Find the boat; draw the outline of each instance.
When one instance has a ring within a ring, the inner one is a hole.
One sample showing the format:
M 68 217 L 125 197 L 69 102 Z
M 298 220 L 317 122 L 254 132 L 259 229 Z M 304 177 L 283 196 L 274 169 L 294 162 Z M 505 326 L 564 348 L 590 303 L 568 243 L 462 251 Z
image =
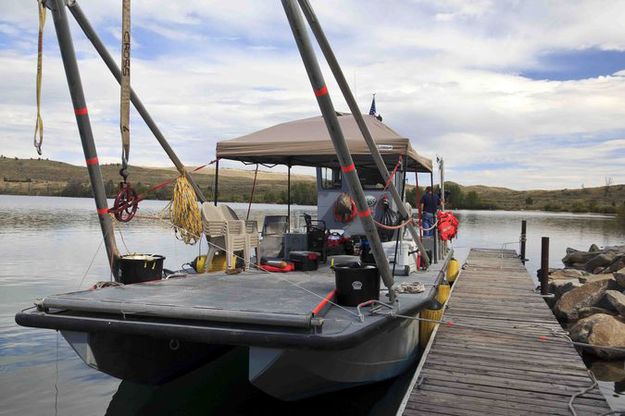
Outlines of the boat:
M 285 217 L 265 219 L 260 240 L 255 226 L 240 232 L 245 249 L 226 244 L 227 234 L 219 241 L 208 231 L 211 222 L 253 225 L 227 216 L 235 214 L 218 201 L 219 161 L 216 167 L 214 201 L 207 201 L 197 187 L 209 250 L 203 261 L 210 265 L 225 257 L 229 264 L 234 254 L 241 258 L 222 271 L 186 270 L 159 273 L 165 258 L 149 255 L 124 259 L 117 251 L 103 186 L 88 117 L 76 111 L 97 209 L 115 281 L 86 290 L 50 295 L 36 301 L 35 306 L 15 314 L 18 325 L 58 330 L 87 366 L 121 379 L 140 383 L 161 384 L 218 360 L 233 348 L 248 348 L 249 381 L 267 394 L 283 400 L 295 400 L 396 377 L 412 365 L 419 354 L 419 314 L 432 305 L 454 251 L 434 233 L 431 237 L 422 236 L 411 208 L 403 198 L 408 173 L 428 175 L 433 185 L 433 162 L 415 151 L 410 142 L 373 115 L 336 113 L 322 81 L 309 40 L 302 34 L 303 22 L 296 2 L 284 0 L 285 10 L 309 74 L 322 115 L 280 124 L 245 136 L 218 142 L 216 150 L 217 160 L 231 160 L 264 166 L 287 165 L 289 187 L 292 166 L 316 167 L 317 211 L 306 218 L 302 231 L 293 225 L 290 196 Z M 120 74 L 76 2 L 50 1 L 74 106 L 86 109 L 64 7 L 68 8 L 118 79 Z M 180 163 L 134 92 L 131 100 L 176 165 Z M 123 275 L 124 260 L 141 262 L 143 269 L 158 270 L 148 278 L 135 280 Z M 349 106 L 357 110 L 352 94 L 346 94 Z M 312 12 L 310 5 L 301 8 L 308 19 Z M 254 243 L 257 249 L 254 257 L 248 252 Z M 320 37 L 323 50 L 329 47 Z

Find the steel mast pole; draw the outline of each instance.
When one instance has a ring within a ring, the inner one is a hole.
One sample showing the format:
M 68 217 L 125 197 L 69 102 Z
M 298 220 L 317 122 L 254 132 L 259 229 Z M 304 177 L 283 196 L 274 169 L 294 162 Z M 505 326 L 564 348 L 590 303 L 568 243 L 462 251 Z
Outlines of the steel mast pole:
M 441 208 L 444 212 L 445 208 L 445 190 L 444 169 L 444 161 L 443 157 L 438 159 L 440 172 L 441 193 Z
M 308 0 L 298 0 L 299 3 L 326 60 L 339 86 L 370 151 L 376 165 L 385 182 L 388 182 L 390 174 L 371 134 L 368 129 L 349 86 L 334 53 Z M 413 240 L 417 245 L 422 254 L 426 267 L 430 265 L 430 260 L 425 249 L 419 237 L 416 227 L 411 222 L 407 226 Z M 394 184 L 390 183 L 388 187 L 402 217 L 407 219 L 411 217 L 403 203 L 403 199 L 399 194 Z
M 394 284 L 394 278 L 391 271 L 369 208 L 352 158 L 338 121 L 335 110 L 309 38 L 301 15 L 295 0 L 281 0 L 309 78 L 331 138 L 344 176 L 348 180 L 366 236 L 370 242 L 373 255 L 385 285 L 389 290 L 390 301 L 395 301 Z
M 134 106 L 165 152 L 180 173 L 184 173 L 191 184 L 200 202 L 205 202 L 206 198 L 197 184 L 191 176 L 186 170 L 183 164 L 175 153 L 143 104 L 132 88 L 130 99 Z M 121 78 L 121 72 L 115 61 L 99 38 L 89 21 L 76 1 L 68 2 L 68 7 L 74 18 L 81 28 L 86 37 L 88 38 L 119 84 Z
M 118 280 L 118 262 L 119 254 L 116 244 L 111 217 L 108 213 L 108 205 L 103 181 L 100 169 L 89 117 L 74 49 L 65 8 L 65 0 L 47 0 L 46 5 L 51 11 L 70 93 L 88 171 L 100 224 L 112 273 L 115 279 Z

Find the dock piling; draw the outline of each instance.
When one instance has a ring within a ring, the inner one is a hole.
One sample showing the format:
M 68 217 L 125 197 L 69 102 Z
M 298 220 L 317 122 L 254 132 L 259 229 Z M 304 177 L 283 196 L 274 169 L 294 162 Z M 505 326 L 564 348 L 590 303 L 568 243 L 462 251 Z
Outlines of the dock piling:
M 527 259 L 526 258 L 526 252 L 527 230 L 527 222 L 526 220 L 522 220 L 521 225 L 520 247 L 520 258 L 524 266 Z
M 541 262 L 540 277 L 540 285 L 541 295 L 548 295 L 548 287 L 549 265 L 549 237 L 542 237 L 541 242 Z

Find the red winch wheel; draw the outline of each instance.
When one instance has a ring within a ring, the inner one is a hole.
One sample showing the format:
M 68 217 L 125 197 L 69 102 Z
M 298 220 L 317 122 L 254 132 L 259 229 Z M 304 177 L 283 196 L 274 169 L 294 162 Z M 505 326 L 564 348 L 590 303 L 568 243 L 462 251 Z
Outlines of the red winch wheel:
M 128 222 L 134 217 L 138 208 L 138 204 L 140 200 L 135 190 L 128 183 L 122 182 L 120 185 L 120 189 L 116 196 L 113 206 L 108 212 L 113 213 L 116 219 L 121 222 Z

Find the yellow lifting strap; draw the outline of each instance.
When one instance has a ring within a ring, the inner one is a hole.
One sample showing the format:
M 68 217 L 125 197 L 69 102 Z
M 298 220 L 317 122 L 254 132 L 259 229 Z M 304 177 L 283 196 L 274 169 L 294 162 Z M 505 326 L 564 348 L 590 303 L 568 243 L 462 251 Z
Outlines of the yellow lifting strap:
M 38 47 L 36 83 L 36 100 L 37 110 L 34 137 L 34 145 L 39 155 L 43 155 L 41 148 L 43 140 L 43 121 L 41 115 L 41 98 L 42 76 L 43 37 L 43 34 L 46 17 L 46 9 L 42 0 L 38 0 L 39 18 Z
M 121 86 L 120 109 L 120 127 L 122 143 L 122 165 L 126 169 L 129 155 L 130 139 L 129 119 L 130 103 L 130 46 L 131 42 L 130 21 L 130 0 L 123 0 L 122 7 L 122 33 L 121 56 Z

